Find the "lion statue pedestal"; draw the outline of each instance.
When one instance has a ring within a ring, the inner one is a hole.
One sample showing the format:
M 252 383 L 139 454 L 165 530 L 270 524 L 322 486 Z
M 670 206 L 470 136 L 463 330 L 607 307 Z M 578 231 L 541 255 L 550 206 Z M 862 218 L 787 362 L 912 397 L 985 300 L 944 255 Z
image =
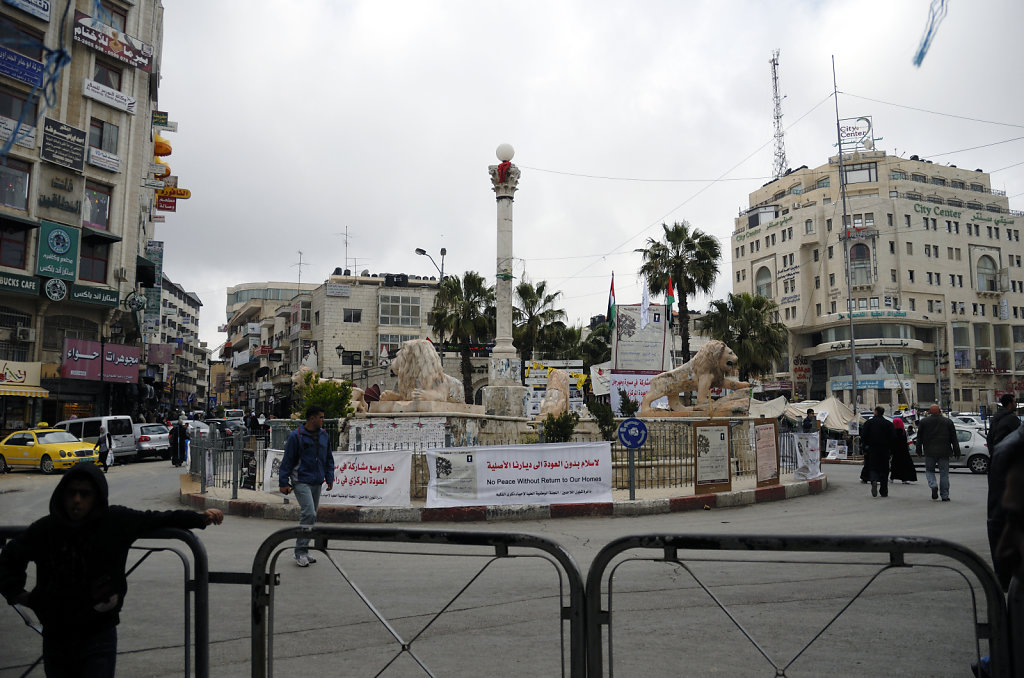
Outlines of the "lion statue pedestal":
M 378 402 L 370 403 L 369 413 L 403 413 L 407 412 L 430 413 L 472 413 L 483 414 L 483 406 L 465 404 L 463 384 L 457 379 L 444 373 L 438 354 L 431 343 L 423 338 L 405 342 L 390 367 L 398 379 L 396 390 L 387 390 L 382 393 Z
M 672 370 L 657 375 L 651 381 L 650 389 L 641 402 L 639 416 L 648 418 L 663 417 L 724 417 L 747 414 L 749 407 L 749 394 L 740 390 L 716 400 L 710 400 L 711 388 L 736 389 L 747 389 L 751 384 L 726 376 L 734 369 L 738 359 L 734 352 L 721 341 L 711 340 L 704 345 L 691 360 Z M 697 391 L 696 405 L 689 407 L 682 404 L 679 395 L 681 391 Z M 657 410 L 652 408 L 652 403 L 662 397 L 667 397 L 670 410 Z

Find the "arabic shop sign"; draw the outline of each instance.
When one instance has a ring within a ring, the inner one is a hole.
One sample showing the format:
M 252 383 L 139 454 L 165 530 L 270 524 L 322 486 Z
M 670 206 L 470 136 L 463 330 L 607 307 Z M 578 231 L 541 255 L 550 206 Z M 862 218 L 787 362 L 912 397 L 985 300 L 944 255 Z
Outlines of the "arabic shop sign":
M 85 78 L 83 80 L 83 95 L 105 104 L 119 110 L 127 112 L 134 115 L 136 112 L 137 99 L 112 88 L 106 86 L 96 81 Z
M 82 12 L 76 10 L 73 36 L 74 40 L 148 73 L 152 71 L 152 63 L 154 51 L 152 46 L 107 25 Z
M 50 10 L 51 6 L 49 0 L 4 0 L 5 3 L 45 21 L 50 21 Z
M 19 128 L 17 120 L 4 116 L 0 116 L 0 141 L 8 141 L 17 129 L 17 136 L 14 143 L 19 146 L 31 149 L 34 149 L 36 145 L 36 127 L 33 126 L 23 121 Z
M 35 87 L 42 84 L 43 63 L 25 56 L 7 48 L 0 46 L 0 74 Z
M 76 279 L 80 233 L 78 228 L 42 220 L 39 232 L 36 275 L 72 281 Z
M 37 362 L 28 362 L 0 361 L 0 384 L 24 386 L 40 386 L 40 381 L 41 363 Z
M 142 351 L 138 347 L 67 338 L 64 343 L 61 368 L 61 378 L 124 383 L 138 383 L 139 367 Z
M 44 118 L 43 127 L 43 136 L 40 152 L 40 159 L 80 172 L 84 171 L 85 153 L 87 132 L 49 118 Z
M 74 301 L 111 307 L 118 307 L 119 299 L 118 290 L 73 284 L 71 285 L 70 298 Z
M 38 295 L 40 292 L 40 279 L 35 277 L 31 277 L 8 273 L 0 273 L 0 291 L 33 295 Z

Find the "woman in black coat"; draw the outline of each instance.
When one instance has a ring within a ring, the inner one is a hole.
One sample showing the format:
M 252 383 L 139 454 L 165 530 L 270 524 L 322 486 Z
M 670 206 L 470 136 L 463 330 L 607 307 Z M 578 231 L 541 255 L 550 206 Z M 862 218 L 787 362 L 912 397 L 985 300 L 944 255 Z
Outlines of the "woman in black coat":
M 893 446 L 893 455 L 891 461 L 891 481 L 899 480 L 904 483 L 915 482 L 917 478 L 915 466 L 909 452 L 909 445 L 904 423 L 901 418 L 897 417 L 893 420 L 896 436 L 896 440 Z

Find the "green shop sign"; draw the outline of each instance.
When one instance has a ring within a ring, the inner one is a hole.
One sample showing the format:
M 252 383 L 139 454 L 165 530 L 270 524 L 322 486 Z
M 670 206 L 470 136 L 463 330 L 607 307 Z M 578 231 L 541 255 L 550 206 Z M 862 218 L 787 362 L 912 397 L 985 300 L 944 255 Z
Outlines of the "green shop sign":
M 119 302 L 119 296 L 117 291 L 112 289 L 102 288 L 72 284 L 70 292 L 70 299 L 74 301 L 111 307 L 116 307 Z
M 0 273 L 0 291 L 33 295 L 38 295 L 40 292 L 40 279 L 35 277 L 31 277 L 8 273 Z
M 39 235 L 36 274 L 45 277 L 72 281 L 76 279 L 79 249 L 80 233 L 79 228 L 42 220 Z

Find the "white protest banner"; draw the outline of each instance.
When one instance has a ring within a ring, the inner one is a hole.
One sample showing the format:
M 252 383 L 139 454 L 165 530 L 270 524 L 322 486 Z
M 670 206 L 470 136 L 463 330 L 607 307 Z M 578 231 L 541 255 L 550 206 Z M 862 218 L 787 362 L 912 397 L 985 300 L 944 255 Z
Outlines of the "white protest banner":
M 810 480 L 824 476 L 820 469 L 820 441 L 817 433 L 796 433 L 795 436 L 797 451 L 797 467 L 794 472 L 796 480 Z
M 329 491 L 322 487 L 320 505 L 389 506 L 409 506 L 411 502 L 410 488 L 411 466 L 411 453 L 401 451 L 383 451 L 355 453 L 334 452 L 335 471 L 333 488 Z M 279 469 L 283 451 L 267 449 L 264 473 L 264 487 L 268 491 L 277 492 L 279 487 Z
M 488 505 L 545 504 L 607 502 L 612 501 L 611 484 L 612 474 L 610 442 L 562 443 L 439 449 L 426 451 L 429 476 L 426 504 L 427 508 Z

